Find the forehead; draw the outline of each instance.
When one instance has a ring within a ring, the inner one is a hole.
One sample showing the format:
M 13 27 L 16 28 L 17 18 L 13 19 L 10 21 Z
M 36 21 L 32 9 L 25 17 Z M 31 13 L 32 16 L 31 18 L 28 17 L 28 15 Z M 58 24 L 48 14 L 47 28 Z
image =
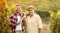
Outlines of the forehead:
M 35 10 L 33 8 L 29 8 L 31 9 L 27 9 L 30 10 Z
M 21 6 L 17 6 L 15 7 L 19 7 Z

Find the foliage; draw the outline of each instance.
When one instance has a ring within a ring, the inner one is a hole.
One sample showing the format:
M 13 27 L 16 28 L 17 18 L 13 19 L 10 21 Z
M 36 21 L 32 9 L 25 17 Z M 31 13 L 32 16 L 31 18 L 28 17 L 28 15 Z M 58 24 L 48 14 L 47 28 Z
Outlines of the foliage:
M 8 11 L 6 10 L 9 10 L 5 8 L 5 2 L 2 0 L 1 0 L 2 2 L 0 4 L 0 33 L 9 33 L 10 32 L 10 28 L 8 24 L 9 24 L 8 17 Z
M 60 33 L 60 11 L 56 11 L 58 12 L 53 12 L 52 15 L 54 16 L 51 16 L 51 20 L 50 27 L 52 31 L 52 33 Z
M 36 11 L 36 13 L 40 15 L 42 17 L 50 17 L 50 13 L 45 11 Z

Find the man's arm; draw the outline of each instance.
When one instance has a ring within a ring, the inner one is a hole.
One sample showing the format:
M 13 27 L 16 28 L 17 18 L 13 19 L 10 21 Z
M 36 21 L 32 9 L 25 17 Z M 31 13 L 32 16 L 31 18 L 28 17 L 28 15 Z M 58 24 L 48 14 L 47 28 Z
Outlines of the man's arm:
M 9 19 L 10 19 L 9 27 L 10 25 L 10 27 L 14 27 L 14 18 L 12 14 Z
M 42 21 L 40 16 L 38 14 L 37 18 L 38 17 L 37 21 L 38 29 L 38 33 L 41 33 L 42 25 Z

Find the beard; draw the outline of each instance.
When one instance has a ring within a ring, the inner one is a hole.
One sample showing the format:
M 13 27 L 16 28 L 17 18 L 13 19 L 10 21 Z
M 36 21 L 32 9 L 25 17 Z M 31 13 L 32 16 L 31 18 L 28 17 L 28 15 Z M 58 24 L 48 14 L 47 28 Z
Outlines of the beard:
M 33 16 L 35 14 L 33 13 L 29 13 L 30 16 Z

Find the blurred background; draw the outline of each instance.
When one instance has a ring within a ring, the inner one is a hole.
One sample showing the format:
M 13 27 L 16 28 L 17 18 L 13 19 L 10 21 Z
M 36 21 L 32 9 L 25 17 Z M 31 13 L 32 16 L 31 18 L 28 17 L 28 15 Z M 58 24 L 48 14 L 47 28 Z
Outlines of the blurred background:
M 30 5 L 34 6 L 35 10 L 35 12 L 41 16 L 43 22 L 43 26 L 42 31 L 41 33 L 60 33 L 60 0 L 0 0 L 0 33 L 11 33 L 11 30 L 8 24 L 9 24 L 9 17 L 15 10 L 16 4 L 20 4 L 22 9 L 22 13 L 26 14 L 27 12 L 27 10 L 26 10 L 29 5 Z

